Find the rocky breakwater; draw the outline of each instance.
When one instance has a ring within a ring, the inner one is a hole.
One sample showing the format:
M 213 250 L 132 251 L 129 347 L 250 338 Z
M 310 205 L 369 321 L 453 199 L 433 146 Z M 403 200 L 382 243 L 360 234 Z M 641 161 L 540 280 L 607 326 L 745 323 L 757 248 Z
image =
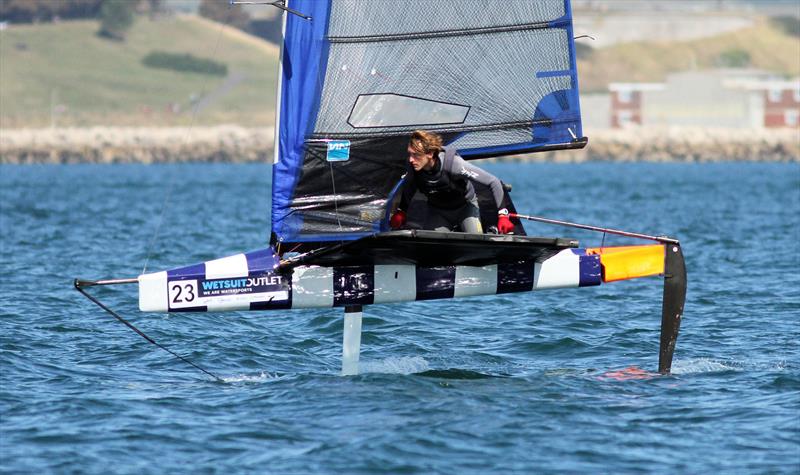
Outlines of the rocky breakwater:
M 589 130 L 585 131 L 589 138 L 588 146 L 580 150 L 561 151 L 527 156 L 537 160 L 574 162 L 592 160 L 621 161 L 642 161 L 659 162 L 670 161 L 693 162 L 730 161 L 800 161 L 800 128 L 770 129 L 690 128 L 677 127 L 669 128 L 657 128 L 638 127 L 625 129 Z
M 17 164 L 36 163 L 64 164 L 77 163 L 161 163 L 192 162 L 271 162 L 274 131 L 272 127 L 262 128 L 247 128 L 234 126 L 194 127 L 181 128 L 109 127 L 37 129 L 0 129 L 0 163 L 13 163 Z
M 268 163 L 272 162 L 273 128 L 248 128 L 233 126 L 162 128 L 118 128 L 104 127 L 49 129 L 0 129 L 0 163 L 156 163 L 197 162 L 257 162 Z M 586 130 L 590 142 L 585 149 L 541 153 L 509 157 L 515 160 L 569 162 L 594 161 L 670 161 L 693 162 L 718 161 L 800 161 L 800 128 L 784 129 L 641 128 L 615 130 Z

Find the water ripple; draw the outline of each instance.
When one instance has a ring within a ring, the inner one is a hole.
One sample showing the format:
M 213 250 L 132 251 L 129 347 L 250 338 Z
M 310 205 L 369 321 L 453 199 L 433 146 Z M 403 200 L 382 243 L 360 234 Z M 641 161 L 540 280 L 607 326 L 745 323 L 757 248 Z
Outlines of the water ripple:
M 136 276 L 148 259 L 148 270 L 163 269 L 263 247 L 268 238 L 270 167 L 217 165 L 1 167 L 0 187 L 3 239 L 0 254 L 6 276 L 0 283 L 0 448 L 7 473 L 696 473 L 797 473 L 800 468 L 800 353 L 797 315 L 800 308 L 797 237 L 800 226 L 800 168 L 795 164 L 636 164 L 526 165 L 497 163 L 486 167 L 513 182 L 519 210 L 576 221 L 678 236 L 684 245 L 689 275 L 688 300 L 671 376 L 656 374 L 662 284 L 655 278 L 592 288 L 365 307 L 359 376 L 341 377 L 342 309 L 216 314 L 140 314 L 130 289 L 96 289 L 100 298 L 160 342 L 224 378 L 217 382 L 152 346 L 88 302 L 71 288 L 71 278 Z M 529 234 L 562 234 L 599 246 L 600 235 L 531 224 Z M 165 225 L 149 248 L 168 185 L 173 187 L 173 205 L 164 210 Z

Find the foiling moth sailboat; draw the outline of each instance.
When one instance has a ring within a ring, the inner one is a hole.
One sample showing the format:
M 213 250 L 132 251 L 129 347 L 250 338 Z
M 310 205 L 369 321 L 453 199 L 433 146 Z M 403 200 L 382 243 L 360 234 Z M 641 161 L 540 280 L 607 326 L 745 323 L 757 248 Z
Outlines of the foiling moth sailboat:
M 518 215 L 507 191 L 504 200 L 516 226 L 512 235 L 441 232 L 417 229 L 413 224 L 414 209 L 409 210 L 410 229 L 390 231 L 388 221 L 406 170 L 408 136 L 417 128 L 436 132 L 466 160 L 522 153 L 583 147 L 588 143 L 582 131 L 570 0 L 507 1 L 419 0 L 292 0 L 284 6 L 284 38 L 281 55 L 272 197 L 272 230 L 269 248 L 126 279 L 99 281 L 75 280 L 78 290 L 101 284 L 138 283 L 141 312 L 261 311 L 321 307 L 345 307 L 343 374 L 357 374 L 362 307 L 382 303 L 453 298 L 559 288 L 594 286 L 619 280 L 658 275 L 665 276 L 658 371 L 669 373 L 684 305 L 686 281 L 683 256 L 678 240 Z M 526 236 L 521 217 L 653 240 L 655 244 L 581 249 L 574 239 Z M 484 230 L 492 225 L 498 209 L 485 190 L 478 189 Z

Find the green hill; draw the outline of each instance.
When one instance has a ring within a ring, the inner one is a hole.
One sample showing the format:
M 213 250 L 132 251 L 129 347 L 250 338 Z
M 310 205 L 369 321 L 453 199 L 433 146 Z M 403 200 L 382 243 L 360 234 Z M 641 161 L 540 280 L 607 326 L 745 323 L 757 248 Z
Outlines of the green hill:
M 80 21 L 33 25 L 13 25 L 0 32 L 0 128 L 49 126 L 52 120 L 59 126 L 120 125 L 208 125 L 228 123 L 250 126 L 267 126 L 273 124 L 278 51 L 276 46 L 231 28 L 194 16 L 179 16 L 154 21 L 139 16 L 123 44 L 97 37 L 98 22 Z M 681 42 L 642 42 L 621 44 L 592 50 L 588 40 L 579 40 L 579 72 L 582 92 L 607 91 L 608 82 L 663 81 L 668 73 L 682 70 L 718 68 L 732 61 L 744 66 L 774 71 L 788 77 L 800 77 L 800 39 L 773 22 L 763 18 L 754 27 L 700 40 Z M 141 61 L 152 52 L 185 54 L 223 64 L 227 67 L 227 77 L 147 67 Z M 192 115 L 192 98 L 199 99 L 199 112 Z
M 122 125 L 172 125 L 233 123 L 249 126 L 263 126 L 273 124 L 278 51 L 275 46 L 234 29 L 193 16 L 179 16 L 153 21 L 139 16 L 124 42 L 114 42 L 97 36 L 98 22 L 76 21 L 34 25 L 14 25 L 0 32 L 0 128 L 49 126 L 53 118 L 58 126 Z M 145 67 L 141 61 L 153 51 L 186 54 L 224 64 L 228 72 L 226 77 Z M 192 99 L 199 100 L 199 111 L 193 120 Z
M 591 41 L 577 40 L 585 46 L 579 49 L 581 58 L 578 62 L 580 89 L 585 92 L 607 91 L 607 84 L 611 82 L 662 82 L 668 73 L 695 69 L 699 70 L 733 66 L 747 67 L 766 70 L 788 77 L 800 77 L 800 38 L 787 32 L 777 22 L 761 19 L 752 27 L 708 38 L 682 42 L 636 42 L 620 44 L 600 49 L 587 48 Z

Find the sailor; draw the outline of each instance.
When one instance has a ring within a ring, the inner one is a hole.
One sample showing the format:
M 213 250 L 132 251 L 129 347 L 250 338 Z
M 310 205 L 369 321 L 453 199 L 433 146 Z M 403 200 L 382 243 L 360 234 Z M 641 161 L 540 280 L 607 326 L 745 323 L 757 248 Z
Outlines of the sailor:
M 478 202 L 473 182 L 488 186 L 491 190 L 498 212 L 497 229 L 502 235 L 514 231 L 514 226 L 508 215 L 508 210 L 502 207 L 504 193 L 502 183 L 498 178 L 475 166 L 468 163 L 451 148 L 442 146 L 442 139 L 438 134 L 421 130 L 412 133 L 408 146 L 408 171 L 405 177 L 399 206 L 390 219 L 390 226 L 394 229 L 402 228 L 406 224 L 408 207 L 416 191 L 423 193 L 427 198 L 427 213 L 423 227 L 430 230 L 449 231 L 457 228 L 466 233 L 483 233 Z

